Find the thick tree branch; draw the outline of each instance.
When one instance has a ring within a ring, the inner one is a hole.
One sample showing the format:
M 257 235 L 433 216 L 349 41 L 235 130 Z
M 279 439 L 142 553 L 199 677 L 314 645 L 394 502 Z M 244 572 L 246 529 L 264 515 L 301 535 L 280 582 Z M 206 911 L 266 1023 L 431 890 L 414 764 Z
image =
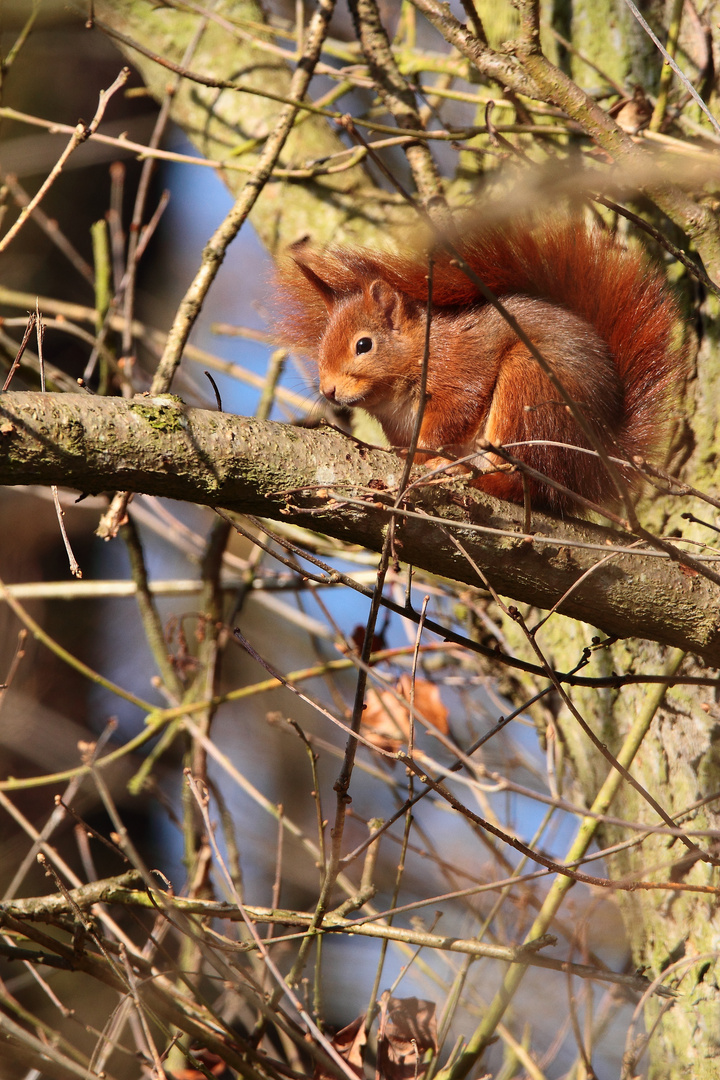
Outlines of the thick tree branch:
M 130 401 L 69 394 L 7 393 L 0 398 L 0 484 L 61 484 L 90 494 L 120 488 L 289 521 L 380 551 L 401 471 L 399 459 L 389 452 L 360 446 L 333 429 L 307 430 L 185 407 L 177 398 L 168 396 Z M 720 662 L 720 629 L 717 616 L 717 588 L 699 575 L 684 573 L 677 564 L 654 555 L 620 553 L 608 561 L 612 543 L 626 550 L 632 539 L 590 523 L 533 516 L 534 538 L 522 537 L 522 509 L 483 495 L 458 480 L 412 487 L 397 532 L 397 555 L 407 562 L 448 578 L 483 587 L 472 560 L 499 594 L 542 608 L 552 607 L 585 573 L 585 579 L 559 604 L 560 613 L 589 622 L 611 635 L 644 637 L 697 653 L 713 664 Z M 450 535 L 461 541 L 461 551 Z

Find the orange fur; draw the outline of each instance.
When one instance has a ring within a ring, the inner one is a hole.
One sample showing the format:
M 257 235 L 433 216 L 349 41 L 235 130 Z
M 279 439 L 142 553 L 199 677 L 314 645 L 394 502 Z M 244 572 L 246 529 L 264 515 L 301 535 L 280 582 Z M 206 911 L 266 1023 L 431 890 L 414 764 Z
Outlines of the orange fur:
M 547 361 L 608 452 L 620 458 L 652 454 L 666 434 L 671 399 L 684 375 L 683 351 L 672 344 L 679 311 L 661 273 L 639 252 L 625 250 L 612 236 L 571 219 L 537 226 L 522 225 L 478 231 L 457 247 L 474 272 L 502 301 Z M 426 406 L 419 435 L 422 449 L 467 455 L 485 438 L 495 444 L 556 442 L 565 446 L 509 446 L 511 454 L 593 502 L 612 500 L 615 488 L 599 458 L 565 447 L 590 445 L 531 353 L 447 254 L 435 262 Z M 317 357 L 321 391 L 336 404 L 361 406 L 379 419 L 392 445 L 408 446 L 416 414 L 426 329 L 427 263 L 421 257 L 345 249 L 315 252 L 303 244 L 295 247 L 278 283 L 284 338 Z M 482 473 L 473 483 L 501 497 L 522 502 L 524 485 L 518 472 L 492 471 L 497 459 L 478 460 Z M 565 512 L 573 501 L 544 483 L 529 481 L 532 504 Z

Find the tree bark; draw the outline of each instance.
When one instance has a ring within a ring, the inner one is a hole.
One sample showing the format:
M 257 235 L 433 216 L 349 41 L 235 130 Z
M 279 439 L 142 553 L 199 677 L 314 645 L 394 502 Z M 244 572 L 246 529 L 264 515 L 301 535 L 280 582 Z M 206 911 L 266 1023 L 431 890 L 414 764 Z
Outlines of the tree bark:
M 213 8 L 217 21 L 210 19 L 194 48 L 190 48 L 198 26 L 198 17 L 179 8 L 154 5 L 144 0 L 100 0 L 94 5 L 97 30 L 108 32 L 129 62 L 138 70 L 152 94 L 162 102 L 173 79 L 173 71 L 161 62 L 168 59 L 211 85 L 182 78 L 171 99 L 170 115 L 205 158 L 229 163 L 221 176 L 235 197 L 242 189 L 256 159 L 255 151 L 275 124 L 283 103 L 264 94 L 287 98 L 291 72 L 285 60 L 243 31 L 233 35 L 230 27 L 248 22 L 257 26 L 264 21 L 263 8 L 252 0 L 216 3 Z M 346 145 L 323 117 L 306 113 L 289 138 L 281 158 L 281 167 L 308 171 L 302 182 L 292 182 L 290 198 L 286 180 L 277 175 L 267 184 L 250 217 L 264 245 L 274 254 L 307 236 L 316 244 L 387 244 L 392 234 L 387 227 L 407 225 L 415 213 L 410 207 L 398 204 L 372 182 L 363 165 L 313 178 L 312 166 L 343 150 Z
M 171 395 L 130 401 L 76 394 L 7 393 L 0 398 L 0 484 L 58 484 L 90 494 L 119 489 L 181 499 L 294 523 L 380 552 L 396 496 L 404 462 L 393 453 L 359 444 L 331 428 L 309 430 L 187 407 Z M 718 586 L 657 553 L 631 554 L 633 537 L 575 519 L 558 520 L 535 513 L 531 537 L 522 532 L 522 509 L 489 497 L 459 480 L 433 481 L 411 487 L 396 518 L 395 550 L 402 560 L 436 574 L 483 588 L 476 566 L 498 594 L 544 609 L 559 603 L 559 612 L 620 637 L 643 637 L 697 653 L 709 663 L 720 663 L 720 623 L 715 606 Z M 617 556 L 606 562 L 611 544 L 621 549 Z

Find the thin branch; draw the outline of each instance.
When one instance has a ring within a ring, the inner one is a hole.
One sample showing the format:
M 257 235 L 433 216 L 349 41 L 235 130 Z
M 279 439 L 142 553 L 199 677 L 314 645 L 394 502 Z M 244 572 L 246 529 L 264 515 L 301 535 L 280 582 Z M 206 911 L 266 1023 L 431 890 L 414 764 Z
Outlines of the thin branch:
M 0 252 L 5 250 L 18 233 L 62 171 L 65 163 L 72 153 L 95 132 L 101 121 L 112 95 L 125 84 L 130 74 L 130 68 L 123 68 L 111 86 L 100 94 L 98 107 L 92 120 L 88 126 L 80 123 L 75 128 L 69 143 L 35 195 L 21 210 L 16 221 L 0 241 Z

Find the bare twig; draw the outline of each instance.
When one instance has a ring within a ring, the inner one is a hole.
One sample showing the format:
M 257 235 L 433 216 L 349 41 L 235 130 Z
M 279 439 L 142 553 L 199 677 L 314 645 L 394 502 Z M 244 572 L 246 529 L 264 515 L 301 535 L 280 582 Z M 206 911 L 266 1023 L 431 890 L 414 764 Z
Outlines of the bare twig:
M 0 241 L 0 252 L 4 251 L 14 238 L 62 171 L 65 163 L 72 153 L 95 132 L 102 119 L 109 101 L 113 94 L 125 84 L 130 74 L 130 68 L 123 68 L 111 86 L 105 91 L 101 92 L 97 109 L 90 125 L 78 124 L 67 146 L 36 194 L 22 209 L 16 221 Z

